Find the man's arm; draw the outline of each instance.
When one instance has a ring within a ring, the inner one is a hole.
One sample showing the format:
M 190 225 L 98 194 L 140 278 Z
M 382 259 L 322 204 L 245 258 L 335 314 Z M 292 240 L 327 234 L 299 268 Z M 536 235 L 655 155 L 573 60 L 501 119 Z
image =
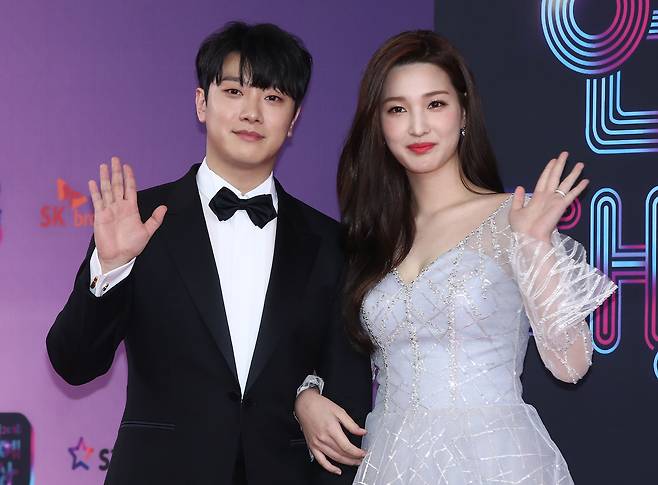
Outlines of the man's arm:
M 53 368 L 68 382 L 76 385 L 85 383 L 106 372 L 111 365 L 117 346 L 124 337 L 131 315 L 133 278 L 130 273 L 131 263 L 143 250 L 154 233 L 162 223 L 166 210 L 165 206 L 158 206 L 146 221 L 142 222 L 137 203 L 136 181 L 131 168 L 127 165 L 122 166 L 118 158 L 112 157 L 111 169 L 105 164 L 100 165 L 100 188 L 94 180 L 89 181 L 89 188 L 94 208 L 94 236 L 86 257 L 77 274 L 73 290 L 67 303 L 50 330 L 47 339 L 47 349 Z M 98 289 L 99 276 L 110 274 L 116 269 L 119 274 L 113 285 L 102 283 Z M 101 275 L 91 275 L 92 255 Z
M 90 258 L 94 249 L 93 239 L 88 252 L 75 278 L 73 290 L 66 304 L 57 317 L 46 338 L 47 351 L 53 368 L 68 384 L 79 385 L 86 383 L 107 372 L 112 363 L 116 349 L 123 338 L 130 319 L 132 300 L 132 279 L 129 275 L 100 296 L 95 295 L 96 285 L 90 271 Z
M 306 401 L 320 406 L 323 424 L 316 420 L 314 426 L 320 434 L 311 439 L 315 442 L 308 444 L 312 451 L 321 447 L 329 452 L 320 457 L 314 451 L 317 461 L 313 484 L 351 484 L 356 472 L 356 467 L 364 454 L 359 448 L 366 417 L 372 406 L 372 376 L 369 356 L 356 350 L 350 342 L 346 331 L 342 308 L 342 299 L 337 295 L 332 312 L 332 319 L 323 356 L 317 368 L 317 375 L 324 379 L 324 388 L 321 397 L 316 390 L 310 389 L 301 394 L 296 405 L 303 404 L 304 398 L 311 398 Z M 340 452 L 339 460 L 350 464 L 334 468 L 342 471 L 340 475 L 330 473 L 323 468 L 328 464 L 327 457 L 337 461 L 334 452 Z M 318 438 L 325 443 L 317 442 Z

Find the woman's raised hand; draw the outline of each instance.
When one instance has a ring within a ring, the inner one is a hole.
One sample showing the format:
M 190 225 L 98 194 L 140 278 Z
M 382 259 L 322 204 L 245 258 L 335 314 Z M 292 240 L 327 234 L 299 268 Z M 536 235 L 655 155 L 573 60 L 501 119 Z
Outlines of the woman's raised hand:
M 557 158 L 548 162 L 538 180 L 532 197 L 528 203 L 524 206 L 525 189 L 520 186 L 516 188 L 509 216 L 510 224 L 513 231 L 523 233 L 539 240 L 550 242 L 550 236 L 565 211 L 573 201 L 587 186 L 590 180 L 584 179 L 576 183 L 584 167 L 582 162 L 577 163 L 566 178 L 561 179 L 568 153 L 563 151 Z

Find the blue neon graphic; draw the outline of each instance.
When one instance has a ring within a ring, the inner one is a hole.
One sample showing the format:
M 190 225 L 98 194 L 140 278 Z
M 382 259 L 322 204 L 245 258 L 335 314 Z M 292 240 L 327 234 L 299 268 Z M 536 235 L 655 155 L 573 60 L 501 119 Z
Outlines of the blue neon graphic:
M 658 152 L 658 137 L 648 138 L 636 135 L 658 134 L 658 111 L 624 111 L 621 107 L 620 96 L 621 74 L 619 71 L 609 76 L 599 79 L 586 79 L 586 105 L 585 134 L 588 145 L 595 153 L 604 154 L 637 153 L 653 153 Z M 609 127 L 610 124 L 615 125 L 639 125 L 644 127 L 632 129 L 614 129 Z M 613 108 L 617 110 L 617 114 L 623 118 L 616 117 Z M 640 147 L 636 145 L 650 145 L 646 147 Z M 606 104 L 606 94 L 609 96 Z M 653 115 L 655 118 L 646 118 Z M 621 136 L 625 138 L 616 138 Z
M 618 4 L 615 16 L 607 30 L 599 34 L 587 34 L 579 27 L 574 14 L 574 0 L 542 0 L 541 11 L 541 20 L 543 33 L 549 47 L 558 60 L 567 67 L 581 74 L 598 75 L 613 71 L 623 64 L 633 54 L 644 34 L 649 21 L 649 0 L 624 0 L 621 13 Z M 630 13 L 627 6 L 630 1 Z

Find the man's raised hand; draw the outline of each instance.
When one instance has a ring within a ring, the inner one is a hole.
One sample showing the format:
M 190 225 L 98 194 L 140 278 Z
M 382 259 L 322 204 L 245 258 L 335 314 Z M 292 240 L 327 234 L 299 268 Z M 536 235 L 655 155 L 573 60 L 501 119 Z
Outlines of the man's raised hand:
M 142 223 L 138 209 L 135 177 L 131 167 L 126 164 L 122 165 L 118 157 L 111 157 L 111 176 L 107 164 L 100 164 L 100 191 L 95 180 L 90 180 L 88 184 L 94 208 L 94 237 L 100 263 L 104 274 L 127 263 L 140 254 L 143 250 L 152 236 L 162 223 L 167 209 L 164 205 L 158 206 L 147 221 Z

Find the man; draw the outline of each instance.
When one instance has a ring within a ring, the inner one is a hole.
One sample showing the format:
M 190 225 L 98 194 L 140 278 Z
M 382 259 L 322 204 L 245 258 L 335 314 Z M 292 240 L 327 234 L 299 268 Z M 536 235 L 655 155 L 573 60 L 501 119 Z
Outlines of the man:
M 124 340 L 128 363 L 128 381 L 126 405 L 106 480 L 106 484 L 306 484 L 315 481 L 351 482 L 355 469 L 347 469 L 341 478 L 311 464 L 302 432 L 292 412 L 297 390 L 313 384 L 312 372 L 327 379 L 326 393 L 362 425 L 370 404 L 368 358 L 351 350 L 342 328 L 338 299 L 342 261 L 337 223 L 287 194 L 271 174 L 278 154 L 293 129 L 310 78 L 311 57 L 297 38 L 268 23 L 252 26 L 234 22 L 205 40 L 197 55 L 196 109 L 199 121 L 206 125 L 206 158 L 181 179 L 137 194 L 132 169 L 113 157 L 111 167 L 100 165 L 100 191 L 95 181 L 89 181 L 95 214 L 94 238 L 76 278 L 71 296 L 50 331 L 46 342 L 53 367 L 67 382 L 79 386 L 108 371 L 119 343 Z M 360 428 L 346 417 L 344 425 L 355 434 Z M 357 449 L 347 443 L 345 454 Z

